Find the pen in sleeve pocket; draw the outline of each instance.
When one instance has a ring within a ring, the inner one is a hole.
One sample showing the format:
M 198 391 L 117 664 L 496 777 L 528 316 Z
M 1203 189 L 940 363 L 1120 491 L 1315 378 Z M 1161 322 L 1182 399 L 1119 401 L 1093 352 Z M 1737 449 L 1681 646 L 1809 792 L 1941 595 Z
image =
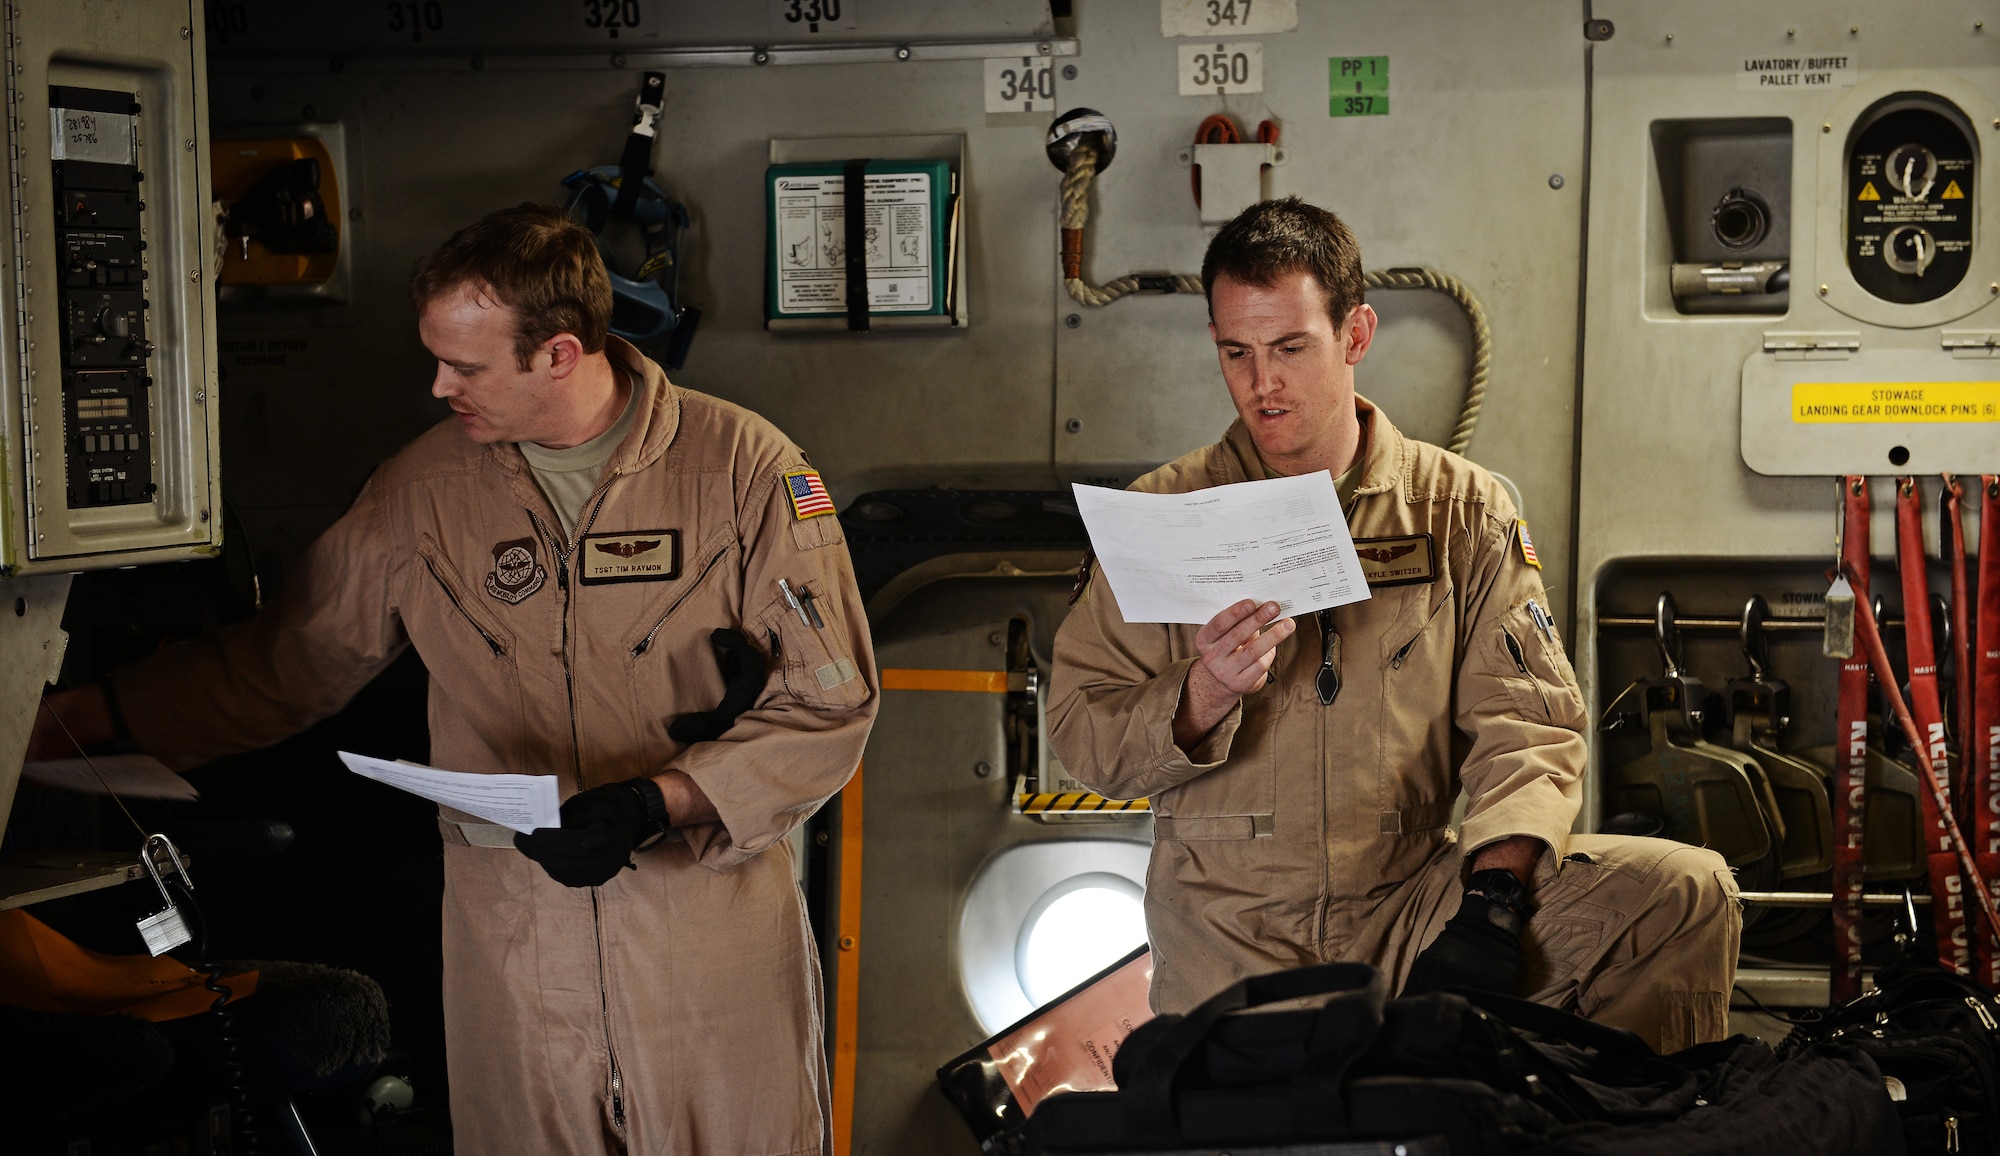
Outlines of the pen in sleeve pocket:
M 786 602 L 799 616 L 803 625 L 811 628 L 813 624 L 799 598 L 785 579 L 779 578 L 777 583 Z

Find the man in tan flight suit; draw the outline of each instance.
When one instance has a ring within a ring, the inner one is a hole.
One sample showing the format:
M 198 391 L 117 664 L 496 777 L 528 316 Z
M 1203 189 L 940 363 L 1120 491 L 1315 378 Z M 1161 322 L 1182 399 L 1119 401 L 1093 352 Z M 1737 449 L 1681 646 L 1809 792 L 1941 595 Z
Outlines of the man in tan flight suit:
M 1216 234 L 1203 265 L 1213 336 L 1238 419 L 1222 438 L 1133 482 L 1132 490 L 1167 493 L 1324 470 L 1333 476 L 1372 592 L 1368 600 L 1290 620 L 1272 603 L 1238 602 L 1201 627 L 1125 622 L 1109 584 L 1086 563 L 1077 603 L 1057 635 L 1050 710 L 1052 746 L 1074 776 L 1110 798 L 1151 797 L 1157 820 L 1145 899 L 1157 1011 L 1184 1011 L 1241 977 L 1334 959 L 1374 962 L 1405 994 L 1457 985 L 1511 991 L 1637 1032 L 1665 1051 L 1724 1036 L 1741 923 L 1732 875 L 1715 852 L 1664 840 L 1571 834 L 1586 757 L 1583 705 L 1547 604 L 1533 547 L 1510 499 L 1485 469 L 1439 448 L 1403 437 L 1378 408 L 1354 394 L 1353 376 L 1376 331 L 1354 238 L 1332 213 L 1291 199 L 1255 204 Z M 1449 827 L 1461 787 L 1470 801 L 1456 834 Z
M 819 476 L 780 431 L 746 409 L 671 385 L 658 365 L 607 332 L 612 291 L 590 233 L 553 208 L 522 205 L 467 226 L 420 264 L 413 287 L 424 343 L 438 361 L 433 390 L 455 413 L 379 467 L 351 508 L 315 545 L 279 608 L 116 673 L 111 687 L 69 692 L 55 707 L 90 737 L 107 737 L 122 722 L 143 747 L 181 768 L 281 739 L 336 710 L 410 644 L 429 667 L 432 762 L 455 772 L 557 774 L 565 797 L 561 827 L 521 836 L 447 809 L 439 820 L 445 846 L 444 983 L 454 1135 L 459 1153 L 822 1153 L 829 1129 L 819 966 L 785 836 L 850 778 L 879 701 L 872 651 L 843 536 Z

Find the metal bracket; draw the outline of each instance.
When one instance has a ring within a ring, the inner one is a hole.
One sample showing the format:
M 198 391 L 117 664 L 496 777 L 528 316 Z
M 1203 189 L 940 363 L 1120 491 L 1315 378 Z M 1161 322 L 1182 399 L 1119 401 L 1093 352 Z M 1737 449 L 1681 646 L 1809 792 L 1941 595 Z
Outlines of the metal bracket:
M 1200 215 L 1203 226 L 1218 227 L 1249 206 L 1265 198 L 1263 174 L 1268 167 L 1286 165 L 1290 155 L 1284 146 L 1272 143 L 1255 142 L 1231 144 L 1196 144 L 1177 150 L 1176 159 L 1182 165 L 1193 164 L 1201 173 Z
M 1806 360 L 1844 360 L 1860 350 L 1861 341 L 1859 332 L 1785 332 L 1767 331 L 1764 335 L 1763 350 L 1781 361 Z
M 1943 330 L 1940 335 L 1941 347 L 1955 358 L 2000 358 L 2000 330 Z

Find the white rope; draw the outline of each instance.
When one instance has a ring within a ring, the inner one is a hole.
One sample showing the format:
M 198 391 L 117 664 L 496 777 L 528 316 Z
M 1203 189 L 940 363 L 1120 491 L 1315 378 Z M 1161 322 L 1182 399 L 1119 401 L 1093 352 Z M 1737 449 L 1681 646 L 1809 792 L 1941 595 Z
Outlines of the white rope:
M 1386 271 L 1364 273 L 1365 284 L 1378 289 L 1421 289 L 1444 293 L 1457 303 L 1467 318 L 1472 340 L 1472 364 L 1458 421 L 1447 448 L 1456 453 L 1465 453 L 1478 423 L 1490 375 L 1492 334 L 1484 309 L 1470 289 L 1452 275 L 1424 267 L 1400 267 Z M 1089 219 L 1088 194 L 1096 172 L 1097 151 L 1090 145 L 1080 145 L 1071 153 L 1061 186 L 1061 229 L 1083 234 Z M 1095 286 L 1080 276 L 1064 278 L 1069 297 L 1083 305 L 1100 308 L 1141 289 L 1141 276 L 1128 274 Z M 1161 292 L 1163 282 L 1169 282 L 1173 293 L 1198 294 L 1204 292 L 1198 275 L 1176 274 L 1146 278 L 1145 288 Z

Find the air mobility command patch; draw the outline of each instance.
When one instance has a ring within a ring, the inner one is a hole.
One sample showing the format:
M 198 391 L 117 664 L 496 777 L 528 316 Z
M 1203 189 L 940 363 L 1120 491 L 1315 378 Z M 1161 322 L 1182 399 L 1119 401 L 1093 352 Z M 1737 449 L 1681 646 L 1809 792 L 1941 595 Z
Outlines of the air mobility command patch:
M 680 576 L 680 532 L 676 528 L 640 532 L 588 534 L 582 537 L 579 563 L 580 581 L 585 584 L 602 584 L 633 581 L 672 580 Z
M 835 513 L 835 507 L 817 471 L 810 468 L 786 471 L 783 477 L 787 495 L 790 501 L 797 521 Z
M 517 604 L 539 590 L 546 580 L 546 571 L 536 557 L 537 539 L 532 536 L 495 543 L 492 549 L 494 567 L 485 578 L 484 587 L 489 595 L 510 605 Z
M 1525 563 L 1538 570 L 1542 568 L 1525 519 L 1517 519 L 1518 532 L 1517 537 L 1521 555 Z
M 1436 577 L 1433 536 L 1428 533 L 1421 534 L 1355 539 L 1354 544 L 1367 584 L 1372 587 L 1387 587 L 1434 582 Z

